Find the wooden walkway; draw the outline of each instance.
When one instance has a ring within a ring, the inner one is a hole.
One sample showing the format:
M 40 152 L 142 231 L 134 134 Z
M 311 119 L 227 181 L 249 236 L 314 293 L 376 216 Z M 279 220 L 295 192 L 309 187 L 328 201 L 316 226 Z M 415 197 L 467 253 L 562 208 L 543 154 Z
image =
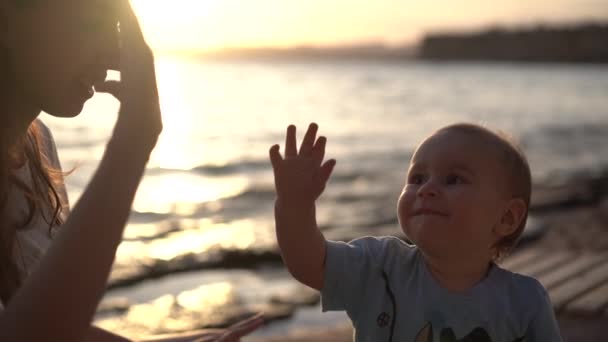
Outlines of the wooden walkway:
M 508 257 L 500 266 L 514 272 L 531 276 L 539 280 L 547 290 L 557 314 L 564 314 L 589 317 L 598 317 L 603 316 L 608 317 L 608 252 L 596 251 L 578 251 L 553 249 L 541 246 L 528 246 Z

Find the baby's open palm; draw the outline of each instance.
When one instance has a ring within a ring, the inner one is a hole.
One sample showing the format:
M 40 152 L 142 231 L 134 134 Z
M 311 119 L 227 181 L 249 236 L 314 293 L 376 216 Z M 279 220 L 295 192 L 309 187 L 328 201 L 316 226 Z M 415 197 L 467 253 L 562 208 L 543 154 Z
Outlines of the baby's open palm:
M 331 159 L 323 163 L 325 153 L 326 137 L 315 138 L 318 128 L 316 124 L 312 123 L 308 128 L 298 152 L 296 145 L 296 128 L 293 124 L 287 128 L 285 148 L 285 155 L 283 158 L 279 151 L 279 145 L 272 146 L 270 150 L 270 159 L 273 167 L 275 179 L 275 183 L 278 199 L 287 203 L 312 203 L 321 195 L 335 165 L 335 160 Z

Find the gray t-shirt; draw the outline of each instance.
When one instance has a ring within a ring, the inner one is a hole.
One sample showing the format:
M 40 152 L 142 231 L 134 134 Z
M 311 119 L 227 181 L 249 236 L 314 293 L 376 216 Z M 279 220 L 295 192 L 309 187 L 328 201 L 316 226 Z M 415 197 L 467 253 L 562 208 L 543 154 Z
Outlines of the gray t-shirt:
M 431 276 L 417 247 L 409 245 L 394 237 L 364 237 L 347 243 L 328 241 L 325 271 L 325 281 L 322 293 L 322 311 L 345 310 L 355 327 L 355 341 L 392 342 L 456 342 L 460 341 L 479 342 L 561 342 L 559 330 L 549 298 L 543 286 L 534 278 L 510 272 L 494 264 L 490 269 L 487 277 L 465 292 L 455 293 L 442 288 Z

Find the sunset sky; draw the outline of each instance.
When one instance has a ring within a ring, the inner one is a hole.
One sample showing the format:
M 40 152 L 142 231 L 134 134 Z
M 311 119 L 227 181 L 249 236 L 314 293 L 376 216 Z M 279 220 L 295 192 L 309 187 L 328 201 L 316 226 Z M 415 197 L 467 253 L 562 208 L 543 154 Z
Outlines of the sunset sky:
M 150 44 L 156 51 L 202 51 L 233 47 L 287 47 L 301 45 L 331 45 L 375 41 L 385 42 L 389 44 L 414 43 L 424 32 L 446 29 L 471 29 L 493 25 L 524 25 L 533 23 L 570 22 L 582 20 L 608 20 L 608 0 L 461 0 L 457 1 L 441 0 L 189 0 L 131 0 Z

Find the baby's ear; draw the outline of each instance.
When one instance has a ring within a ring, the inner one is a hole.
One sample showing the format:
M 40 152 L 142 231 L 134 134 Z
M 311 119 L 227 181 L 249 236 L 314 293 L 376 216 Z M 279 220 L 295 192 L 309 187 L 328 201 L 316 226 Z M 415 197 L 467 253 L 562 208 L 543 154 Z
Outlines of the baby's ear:
M 524 218 L 527 212 L 527 205 L 522 199 L 516 198 L 510 200 L 507 204 L 506 208 L 500 220 L 499 224 L 495 226 L 494 232 L 501 237 L 509 236 L 518 229 Z

